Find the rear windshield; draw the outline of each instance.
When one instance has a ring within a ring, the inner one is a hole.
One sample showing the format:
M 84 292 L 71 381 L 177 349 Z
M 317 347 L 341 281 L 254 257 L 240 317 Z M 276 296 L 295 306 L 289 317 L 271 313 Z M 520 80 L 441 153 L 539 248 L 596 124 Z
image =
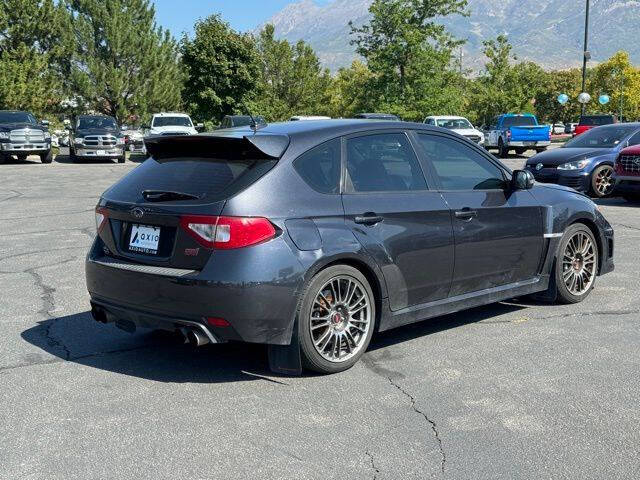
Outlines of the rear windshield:
M 605 116 L 581 116 L 579 125 L 584 126 L 596 126 L 613 124 L 614 120 L 612 116 L 607 115 Z
M 110 189 L 107 193 L 110 198 L 116 201 L 138 202 L 144 201 L 142 192 L 149 190 L 165 192 L 178 192 L 197 197 L 197 199 L 179 203 L 204 203 L 218 201 L 228 198 L 253 183 L 273 167 L 278 162 L 274 160 L 226 160 L 196 157 L 183 157 L 158 161 L 152 158 L 147 159 L 143 164 L 136 168 Z
M 513 117 L 505 117 L 503 120 L 503 127 L 522 126 L 536 126 L 537 124 L 536 119 L 531 116 L 515 116 Z
M 569 141 L 564 146 L 564 148 L 611 148 L 615 147 L 634 132 L 638 131 L 638 127 L 633 125 L 617 124 L 615 125 L 603 126 L 591 129 Z

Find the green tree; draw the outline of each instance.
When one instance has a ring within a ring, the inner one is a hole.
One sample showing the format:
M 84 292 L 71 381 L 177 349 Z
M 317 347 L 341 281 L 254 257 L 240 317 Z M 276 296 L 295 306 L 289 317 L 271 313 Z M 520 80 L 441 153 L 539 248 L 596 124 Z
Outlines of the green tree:
M 259 54 L 261 70 L 261 88 L 260 95 L 255 98 L 254 107 L 271 120 L 283 120 L 295 115 L 314 115 L 330 113 L 329 99 L 332 80 L 328 70 L 323 69 L 317 56 L 311 47 L 302 40 L 293 45 L 285 40 L 275 40 L 273 25 L 267 25 L 260 33 L 256 40 Z
M 633 66 L 630 61 L 628 51 L 619 51 L 606 61 L 598 65 L 589 72 L 588 83 L 588 90 L 592 97 L 592 101 L 588 108 L 592 111 L 601 111 L 619 114 L 620 109 L 626 119 L 636 120 L 640 118 L 640 68 Z M 607 105 L 601 107 L 598 103 L 598 97 L 602 94 L 608 94 L 612 101 Z
M 213 15 L 202 21 L 198 21 L 195 26 L 195 36 L 192 40 L 183 37 L 181 48 L 183 63 L 186 68 L 187 78 L 185 82 L 184 99 L 190 111 L 200 120 L 213 120 L 217 122 L 226 114 L 247 113 L 244 104 L 249 101 L 259 87 L 260 73 L 258 55 L 251 35 L 237 33 L 218 15 Z
M 0 108 L 21 109 L 32 111 L 39 115 L 56 108 L 65 95 L 63 82 L 65 65 L 73 46 L 68 27 L 69 18 L 65 9 L 52 0 L 3 0 L 0 4 L 0 78 Z
M 364 63 L 359 60 L 355 60 L 349 68 L 341 68 L 337 73 L 328 89 L 328 104 L 329 108 L 328 115 L 335 117 L 352 117 L 358 113 L 376 111 L 379 107 L 375 89 L 375 79 L 373 74 Z
M 177 109 L 181 103 L 182 73 L 180 65 L 177 44 L 167 31 L 156 26 L 154 9 L 147 0 L 65 0 L 72 15 L 72 27 L 77 47 L 69 83 L 77 94 L 76 100 L 83 106 L 115 117 L 121 122 L 128 121 L 130 116 L 143 117 L 158 111 Z
M 476 122 L 485 123 L 498 114 L 511 112 L 516 113 L 524 112 L 533 113 L 537 98 L 545 87 L 548 75 L 541 67 L 532 62 L 517 62 L 517 58 L 512 53 L 512 47 L 506 36 L 500 35 L 494 40 L 485 41 L 483 51 L 488 60 L 485 66 L 485 71 L 472 85 L 471 103 L 472 117 Z
M 546 74 L 546 81 L 544 85 L 538 92 L 536 96 L 535 110 L 539 118 L 546 120 L 553 124 L 561 121 L 565 123 L 577 121 L 580 114 L 580 104 L 576 101 L 580 92 L 581 72 L 578 68 L 570 70 L 553 71 Z M 569 96 L 570 101 L 563 105 L 557 101 L 558 96 L 563 93 Z
M 356 46 L 356 50 L 366 61 L 377 82 L 376 89 L 380 108 L 412 120 L 421 120 L 424 115 L 429 113 L 460 110 L 464 102 L 461 87 L 463 82 L 460 74 L 453 67 L 454 61 L 453 52 L 465 42 L 454 39 L 438 21 L 439 17 L 455 14 L 466 14 L 467 0 L 374 0 L 370 8 L 373 19 L 367 24 L 357 28 L 351 23 L 352 44 Z

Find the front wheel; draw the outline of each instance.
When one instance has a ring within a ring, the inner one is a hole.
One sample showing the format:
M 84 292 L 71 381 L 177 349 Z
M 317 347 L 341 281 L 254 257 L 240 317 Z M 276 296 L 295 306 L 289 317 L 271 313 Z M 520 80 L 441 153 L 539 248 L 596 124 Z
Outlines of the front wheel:
M 361 357 L 367 349 L 373 333 L 376 315 L 375 298 L 369 283 L 362 273 L 353 267 L 338 264 L 322 271 L 313 278 L 306 289 L 298 311 L 298 331 L 303 367 L 321 373 L 336 373 L 352 367 Z
M 590 293 L 595 283 L 598 269 L 598 249 L 596 241 L 590 229 L 584 224 L 578 223 L 570 226 L 563 235 L 555 264 L 555 279 L 558 300 L 562 303 L 578 303 L 584 300 Z
M 614 170 L 610 165 L 601 165 L 594 170 L 591 177 L 591 189 L 594 196 L 598 198 L 602 198 L 608 196 L 612 193 L 614 186 L 613 176 Z
M 49 164 L 52 162 L 53 156 L 52 152 L 50 149 L 49 151 L 43 154 L 40 154 L 40 157 L 41 163 L 45 164 Z

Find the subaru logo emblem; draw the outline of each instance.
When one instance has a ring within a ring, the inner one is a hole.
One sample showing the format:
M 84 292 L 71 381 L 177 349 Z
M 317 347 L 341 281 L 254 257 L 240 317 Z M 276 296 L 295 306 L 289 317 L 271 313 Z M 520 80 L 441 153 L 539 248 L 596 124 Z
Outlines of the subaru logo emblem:
M 139 207 L 136 207 L 131 210 L 131 214 L 136 218 L 142 218 L 144 214 L 144 210 L 143 209 Z
M 543 168 L 543 164 L 542 163 L 538 163 L 535 168 L 536 168 L 537 171 L 541 170 Z

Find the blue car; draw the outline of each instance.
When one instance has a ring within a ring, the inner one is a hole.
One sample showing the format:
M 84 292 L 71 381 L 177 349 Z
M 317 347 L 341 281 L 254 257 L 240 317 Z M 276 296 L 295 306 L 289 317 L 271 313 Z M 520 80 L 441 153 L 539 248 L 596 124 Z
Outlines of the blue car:
M 614 186 L 613 174 L 615 160 L 621 150 L 628 146 L 640 144 L 640 123 L 626 123 L 596 127 L 569 141 L 562 147 L 541 153 L 529 159 L 526 164 L 526 169 L 532 172 L 536 180 L 543 183 L 553 183 L 570 187 L 598 198 L 606 197 L 612 193 Z

